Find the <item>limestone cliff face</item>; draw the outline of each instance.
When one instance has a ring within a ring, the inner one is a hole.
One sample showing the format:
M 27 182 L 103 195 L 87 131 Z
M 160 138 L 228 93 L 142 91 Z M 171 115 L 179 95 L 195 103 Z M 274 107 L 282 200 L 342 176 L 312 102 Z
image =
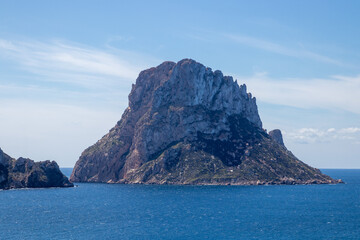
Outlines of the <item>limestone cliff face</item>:
M 308 183 L 312 182 L 325 183 L 335 182 L 334 180 L 301 162 L 264 131 L 258 112 L 255 98 L 248 93 L 244 84 L 240 86 L 230 76 L 225 76 L 219 71 L 214 71 L 190 59 L 185 59 L 177 63 L 165 62 L 158 66 L 141 72 L 129 96 L 129 106 L 125 111 L 120 121 L 99 141 L 84 151 L 75 166 L 70 180 L 78 182 L 141 183 L 174 184 L 254 184 L 277 183 Z
M 35 162 L 32 160 L 25 158 L 14 159 L 7 155 L 0 148 L 0 189 L 28 188 L 36 188 L 59 187 L 73 187 L 74 185 L 70 183 L 66 176 L 63 175 L 60 170 L 59 167 L 55 161 L 49 161 Z

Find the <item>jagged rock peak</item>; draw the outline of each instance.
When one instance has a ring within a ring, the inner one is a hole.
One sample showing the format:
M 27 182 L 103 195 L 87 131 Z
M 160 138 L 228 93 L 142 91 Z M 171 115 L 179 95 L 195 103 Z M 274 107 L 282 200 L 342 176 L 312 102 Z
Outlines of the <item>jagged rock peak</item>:
M 136 81 L 136 85 L 133 85 L 129 98 L 129 108 L 136 111 L 140 106 L 147 108 L 151 106 L 155 111 L 165 105 L 180 106 L 193 106 L 200 105 L 212 111 L 225 111 L 227 115 L 240 114 L 260 128 L 263 126 L 259 116 L 256 104 L 256 98 L 252 97 L 247 91 L 245 84 L 239 86 L 235 80 L 230 76 L 224 76 L 221 71 L 217 70 L 213 72 L 211 69 L 191 59 L 184 59 L 176 63 L 167 61 L 155 67 L 142 71 Z
M 280 129 L 275 129 L 269 132 L 269 136 L 274 140 L 281 145 L 285 147 L 283 140 L 282 134 Z

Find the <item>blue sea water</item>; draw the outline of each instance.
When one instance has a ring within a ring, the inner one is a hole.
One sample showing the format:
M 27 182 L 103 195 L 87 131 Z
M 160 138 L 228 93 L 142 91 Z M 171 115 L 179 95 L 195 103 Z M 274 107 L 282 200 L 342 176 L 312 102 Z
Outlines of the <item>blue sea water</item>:
M 323 172 L 335 178 L 342 178 L 347 184 L 331 185 L 264 186 L 179 186 L 80 184 L 75 188 L 32 189 L 0 191 L 0 239 L 328 239 L 360 239 L 360 170 L 323 170 Z M 70 174 L 71 169 L 62 169 L 65 174 Z

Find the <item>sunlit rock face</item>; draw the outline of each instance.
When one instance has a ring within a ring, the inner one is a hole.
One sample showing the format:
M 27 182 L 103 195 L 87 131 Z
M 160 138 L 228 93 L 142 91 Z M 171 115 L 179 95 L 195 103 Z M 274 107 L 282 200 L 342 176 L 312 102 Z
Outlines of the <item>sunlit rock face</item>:
M 156 67 L 145 70 L 140 73 L 129 95 L 129 106 L 124 112 L 120 121 L 99 141 L 84 151 L 75 166 L 70 180 L 77 182 L 138 183 L 169 184 L 274 184 L 331 183 L 336 181 L 301 162 L 288 151 L 283 144 L 271 137 L 263 130 L 255 99 L 246 89 L 246 85 L 240 85 L 229 76 L 225 76 L 219 71 L 214 71 L 191 59 L 184 59 L 177 63 L 165 62 Z

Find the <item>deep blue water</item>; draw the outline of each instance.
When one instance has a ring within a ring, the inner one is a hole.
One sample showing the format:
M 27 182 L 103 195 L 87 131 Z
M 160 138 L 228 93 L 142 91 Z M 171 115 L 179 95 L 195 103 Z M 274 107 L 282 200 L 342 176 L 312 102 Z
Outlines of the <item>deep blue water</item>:
M 360 239 L 360 170 L 323 170 L 323 172 L 335 178 L 341 178 L 348 184 L 330 185 L 265 186 L 168 186 L 80 184 L 76 188 L 58 189 L 41 189 L 0 191 L 0 239 L 328 239 Z M 72 171 L 62 169 L 67 175 Z

